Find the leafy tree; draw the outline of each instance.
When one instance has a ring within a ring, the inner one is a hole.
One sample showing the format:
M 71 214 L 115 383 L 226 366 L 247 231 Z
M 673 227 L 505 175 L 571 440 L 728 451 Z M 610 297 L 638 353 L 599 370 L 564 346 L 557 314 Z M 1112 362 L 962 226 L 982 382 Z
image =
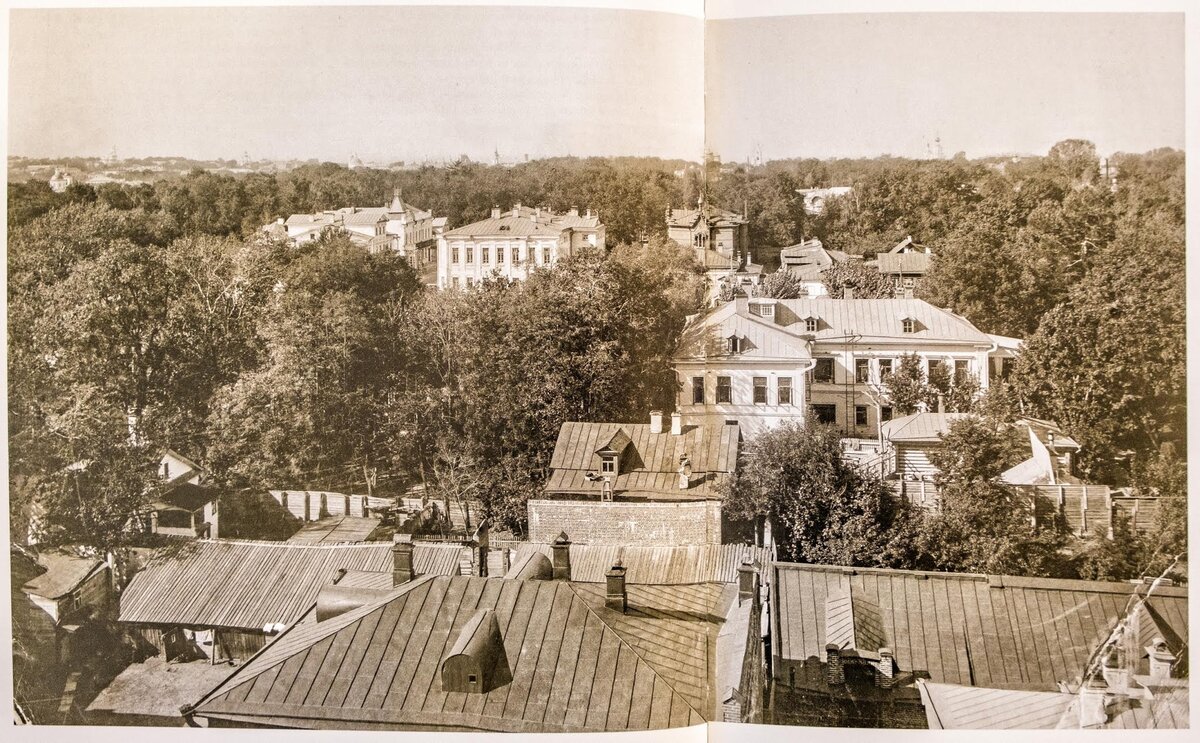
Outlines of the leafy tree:
M 862 261 L 850 260 L 849 261 L 837 262 L 822 272 L 823 280 L 829 292 L 829 296 L 835 299 L 845 298 L 847 288 L 852 290 L 854 298 L 863 299 L 891 298 L 893 294 L 893 285 L 875 267 L 864 265 Z
M 999 483 L 999 475 L 1018 459 L 1006 433 L 981 419 L 970 417 L 953 422 L 943 437 L 943 446 L 930 452 L 930 461 L 938 468 L 939 510 L 925 519 L 919 540 L 921 550 L 939 569 L 951 571 L 1053 576 L 1069 575 L 1069 570 L 1059 554 L 1066 538 L 1060 524 L 1051 524 L 1034 531 L 1028 504 L 1017 490 Z
M 781 559 L 816 563 L 884 566 L 902 564 L 906 550 L 903 539 L 911 525 L 909 512 L 877 481 L 864 477 L 842 457 L 839 433 L 832 427 L 787 423 L 762 433 L 747 444 L 735 478 L 729 483 L 725 498 L 725 512 L 729 517 L 744 519 L 769 518 Z
M 927 396 L 927 386 L 922 361 L 915 353 L 902 355 L 895 369 L 882 380 L 884 388 L 884 395 L 898 416 L 908 415 L 917 412 Z
M 779 299 L 796 299 L 808 296 L 803 282 L 795 273 L 785 270 L 779 270 L 764 277 L 760 284 L 754 288 L 754 295 Z
M 1058 421 L 1070 434 L 1087 443 L 1080 460 L 1084 471 L 1097 478 L 1115 477 L 1112 462 L 1121 450 L 1148 454 L 1166 443 L 1185 444 L 1185 281 L 1178 267 L 1184 264 L 1183 230 L 1159 220 L 1134 226 L 1124 223 L 1114 243 L 1096 256 L 1095 264 L 1066 301 L 1046 314 L 1036 332 L 1027 339 L 1015 368 L 1013 384 L 1031 415 Z

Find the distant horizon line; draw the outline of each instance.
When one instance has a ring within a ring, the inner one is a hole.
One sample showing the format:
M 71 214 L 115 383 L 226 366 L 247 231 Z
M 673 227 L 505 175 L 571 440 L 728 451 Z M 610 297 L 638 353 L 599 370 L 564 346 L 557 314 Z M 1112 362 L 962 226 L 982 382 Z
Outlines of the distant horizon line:
M 361 167 L 369 169 L 386 168 L 395 163 L 412 164 L 433 164 L 458 162 L 464 155 L 474 164 L 493 166 L 511 166 L 545 160 L 562 159 L 636 159 L 670 161 L 678 161 L 702 166 L 705 158 L 695 159 L 657 155 L 633 154 L 549 154 L 517 160 L 501 158 L 498 164 L 491 158 L 476 158 L 464 152 L 456 156 L 426 157 L 419 159 L 392 159 L 385 163 L 377 159 L 364 159 Z M 918 161 L 955 160 L 954 156 L 920 156 L 884 152 L 873 155 L 820 155 L 798 154 L 764 159 L 750 167 L 760 167 L 776 162 L 799 160 L 854 160 L 899 159 Z M 160 155 L 117 156 L 116 162 L 135 160 L 183 160 L 197 162 L 240 162 L 241 157 L 204 157 L 180 154 Z M 318 157 L 283 156 L 250 158 L 248 163 L 287 162 L 334 164 L 349 168 L 349 157 L 338 159 Z M 8 153 L 8 159 L 37 160 L 107 160 L 111 155 L 85 155 L 79 154 L 44 156 Z M 1048 154 L 1025 151 L 1007 151 L 995 153 L 965 156 L 967 160 L 979 160 L 1016 157 L 1044 157 Z M 1160 150 L 1187 151 L 1184 147 L 1161 145 L 1139 151 L 1115 150 L 1107 155 L 1097 152 L 1100 158 L 1120 154 L 1143 154 Z M 747 159 L 719 159 L 720 163 L 750 164 Z

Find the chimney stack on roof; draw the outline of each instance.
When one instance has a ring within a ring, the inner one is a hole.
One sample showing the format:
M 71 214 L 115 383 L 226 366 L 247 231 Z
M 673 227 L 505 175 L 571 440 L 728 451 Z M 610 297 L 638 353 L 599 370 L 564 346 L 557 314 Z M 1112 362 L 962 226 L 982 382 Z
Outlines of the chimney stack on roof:
M 619 559 L 606 574 L 606 606 L 611 609 L 625 613 L 627 609 L 626 570 Z
M 653 410 L 650 414 L 650 433 L 655 434 L 661 434 L 663 431 L 663 412 L 659 410 Z
M 411 535 L 398 533 L 394 535 L 393 556 L 393 586 L 399 586 L 417 577 L 414 562 L 414 548 Z
M 1145 648 L 1149 658 L 1149 676 L 1154 679 L 1167 679 L 1172 677 L 1172 669 L 1176 659 L 1175 654 L 1171 652 L 1169 646 L 1161 636 L 1155 636 L 1150 647 Z
M 572 206 L 568 212 L 569 216 L 575 217 L 579 217 L 579 211 L 576 206 Z
M 501 215 L 501 211 L 498 205 L 492 207 L 491 214 L 491 219 L 499 219 Z
M 840 646 L 834 643 L 830 643 L 826 645 L 826 680 L 829 686 L 837 686 L 841 685 L 845 682 L 844 671 L 840 655 Z
M 893 653 L 891 649 L 887 647 L 881 647 L 878 651 L 880 657 L 875 676 L 876 684 L 879 688 L 888 689 L 892 688 L 895 683 L 895 669 Z
M 679 480 L 679 489 L 684 490 L 690 488 L 690 477 L 692 473 L 692 466 L 689 458 L 686 453 L 680 457 L 680 465 L 678 470 Z
M 571 580 L 571 572 L 570 551 L 571 543 L 567 534 L 563 531 L 555 540 L 552 545 L 553 578 L 556 580 Z
M 848 286 L 843 289 L 843 299 L 855 299 L 855 291 L 853 287 Z
M 671 434 L 677 436 L 682 434 L 682 414 L 676 411 L 671 414 Z
M 745 555 L 738 569 L 739 589 L 739 605 L 745 600 L 754 598 L 758 593 L 758 572 L 750 556 Z

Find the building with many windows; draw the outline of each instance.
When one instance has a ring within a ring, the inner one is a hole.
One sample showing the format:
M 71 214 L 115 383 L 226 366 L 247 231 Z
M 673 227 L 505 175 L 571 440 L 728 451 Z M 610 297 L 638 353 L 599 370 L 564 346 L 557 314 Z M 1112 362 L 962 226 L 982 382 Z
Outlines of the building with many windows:
M 548 209 L 524 207 L 517 203 L 509 212 L 502 212 L 499 207 L 493 208 L 490 218 L 448 231 L 438 240 L 437 261 L 437 284 L 439 288 L 466 288 L 489 278 L 524 280 L 533 269 L 553 266 L 560 260 L 586 248 L 605 248 L 605 229 L 598 216 L 589 210 L 583 216 L 574 208 L 562 215 Z
M 381 207 L 349 207 L 306 214 L 295 214 L 263 229 L 273 234 L 286 232 L 286 238 L 295 245 L 318 239 L 327 229 L 344 230 L 355 243 L 363 245 L 374 252 L 391 249 L 404 257 L 419 271 L 435 263 L 437 239 L 444 230 L 447 218 L 434 216 L 430 213 L 403 201 L 401 191 L 398 187 L 393 192 L 390 202 Z
M 972 375 L 986 389 L 990 376 L 990 355 L 998 350 L 993 340 L 962 317 L 917 299 L 860 299 L 840 300 L 825 297 L 810 299 L 739 298 L 692 320 L 685 330 L 674 364 L 680 384 L 676 407 L 689 423 L 737 421 L 747 436 L 789 420 L 804 421 L 809 405 L 817 420 L 839 426 L 848 437 L 877 437 L 880 423 L 893 417 L 882 393 L 882 381 L 906 354 L 917 354 L 927 371 L 938 364 L 948 365 L 955 376 Z

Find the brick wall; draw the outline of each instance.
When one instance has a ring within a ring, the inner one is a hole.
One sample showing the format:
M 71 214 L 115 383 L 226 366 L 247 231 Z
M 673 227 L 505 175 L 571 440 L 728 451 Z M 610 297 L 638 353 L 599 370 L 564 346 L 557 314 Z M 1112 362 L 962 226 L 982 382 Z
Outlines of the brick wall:
M 575 543 L 683 545 L 696 544 L 719 544 L 721 540 L 720 502 L 706 501 L 671 503 L 644 503 L 549 500 L 531 500 L 528 505 L 529 525 L 529 541 L 537 543 L 551 543 L 559 533 L 565 531 Z

